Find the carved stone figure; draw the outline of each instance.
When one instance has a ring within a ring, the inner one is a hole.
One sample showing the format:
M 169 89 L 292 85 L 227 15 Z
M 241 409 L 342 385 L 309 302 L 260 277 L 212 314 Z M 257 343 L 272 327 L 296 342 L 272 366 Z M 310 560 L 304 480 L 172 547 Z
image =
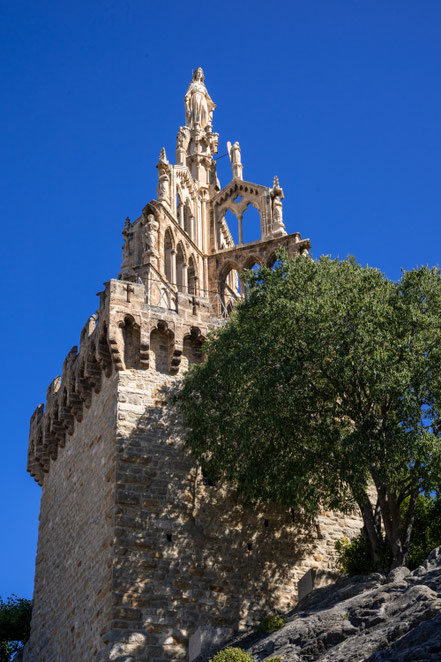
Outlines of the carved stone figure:
M 233 177 L 242 180 L 243 178 L 243 166 L 241 160 L 241 150 L 238 142 L 236 141 L 232 146 L 230 142 L 227 142 L 227 147 L 230 159 L 232 165 Z
M 156 220 L 154 214 L 148 214 L 143 236 L 143 243 L 144 249 L 146 253 L 151 254 L 157 256 L 159 255 L 157 247 L 158 242 L 158 238 L 159 224 Z
M 163 202 L 170 203 L 170 183 L 169 179 L 170 165 L 166 155 L 165 148 L 162 148 L 160 154 L 159 161 L 157 166 L 158 170 L 158 185 L 157 190 L 158 200 Z
M 279 197 L 275 197 L 273 205 L 273 227 L 276 228 L 280 227 L 284 228 L 283 217 L 283 207 L 281 199 Z
M 179 131 L 177 135 L 177 148 L 181 149 L 186 150 L 188 146 L 190 138 L 190 135 L 187 127 L 180 127 Z
M 209 95 L 204 83 L 204 76 L 202 68 L 198 67 L 195 71 L 187 92 L 185 96 L 186 122 L 187 126 L 194 128 L 200 128 L 204 129 L 207 126 L 211 125 L 213 112 L 216 105 Z
M 176 138 L 177 142 L 176 151 L 176 155 L 177 165 L 185 165 L 187 151 L 190 139 L 190 130 L 186 127 L 180 127 L 179 131 Z
M 283 190 L 280 186 L 279 181 L 277 176 L 274 176 L 273 187 L 271 190 L 271 196 L 273 199 L 273 212 L 272 235 L 278 236 L 286 235 L 285 225 L 283 221 L 283 209 L 282 200 L 284 196 Z
M 122 268 L 126 267 L 129 263 L 130 247 L 131 231 L 130 233 L 131 225 L 130 218 L 126 216 L 125 223 L 122 233 L 124 239 L 124 243 L 122 247 L 123 251 Z

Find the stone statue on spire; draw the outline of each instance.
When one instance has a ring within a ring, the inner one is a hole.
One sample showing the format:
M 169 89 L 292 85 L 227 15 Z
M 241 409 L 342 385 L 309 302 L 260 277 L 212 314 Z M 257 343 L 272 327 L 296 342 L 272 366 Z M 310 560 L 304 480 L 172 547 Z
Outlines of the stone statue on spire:
M 204 74 L 202 68 L 198 67 L 195 71 L 185 97 L 186 125 L 191 128 L 199 128 L 203 129 L 208 126 L 211 126 L 213 112 L 216 105 L 209 95 L 204 83 Z

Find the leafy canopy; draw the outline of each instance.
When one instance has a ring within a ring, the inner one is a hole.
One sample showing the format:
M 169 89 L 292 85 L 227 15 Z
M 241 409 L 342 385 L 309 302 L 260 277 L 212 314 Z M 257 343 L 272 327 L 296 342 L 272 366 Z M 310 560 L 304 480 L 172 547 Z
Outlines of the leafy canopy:
M 404 273 L 398 283 L 387 279 L 376 268 L 362 267 L 352 259 L 341 261 L 323 257 L 319 260 L 282 255 L 274 271 L 264 267 L 249 276 L 248 299 L 239 305 L 226 325 L 213 333 L 206 347 L 206 362 L 189 369 L 177 398 L 188 429 L 186 443 L 211 478 L 236 484 L 250 499 L 263 502 L 271 501 L 302 510 L 313 518 L 322 507 L 346 511 L 359 504 L 376 560 L 380 564 L 381 529 L 378 518 L 380 512 L 394 564 L 405 563 L 417 493 L 439 490 L 441 473 L 441 371 L 441 272 L 425 267 Z M 408 518 L 401 522 L 400 505 L 409 497 Z M 369 484 L 376 487 L 377 504 L 369 496 Z
M 26 599 L 12 596 L 5 601 L 0 598 L 0 662 L 9 662 L 15 653 L 22 649 L 23 645 L 29 638 L 32 609 L 32 602 Z

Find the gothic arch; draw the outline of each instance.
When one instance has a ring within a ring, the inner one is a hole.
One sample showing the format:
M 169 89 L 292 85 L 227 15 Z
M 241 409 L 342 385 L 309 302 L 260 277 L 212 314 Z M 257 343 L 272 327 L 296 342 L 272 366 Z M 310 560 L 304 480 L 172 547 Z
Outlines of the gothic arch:
M 125 315 L 124 322 L 120 323 L 122 334 L 124 348 L 123 346 L 124 363 L 125 369 L 137 368 L 139 367 L 140 345 L 140 327 L 131 315 Z
M 170 374 L 171 370 L 171 364 L 173 352 L 174 336 L 173 332 L 169 330 L 166 322 L 159 321 L 156 327 L 153 328 L 150 334 L 150 360 L 149 364 L 152 369 L 164 374 Z
M 277 261 L 277 256 L 276 252 L 273 252 L 267 260 L 266 262 L 266 266 L 271 269 L 273 268 Z
M 262 216 L 260 208 L 256 201 L 251 200 L 246 206 L 242 212 L 242 217 L 240 221 L 241 231 L 243 243 L 249 243 L 259 241 L 262 237 Z
M 221 270 L 219 276 L 219 293 L 224 310 L 229 313 L 233 308 L 237 300 L 242 298 L 241 270 L 238 264 L 230 260 Z
M 192 327 L 190 333 L 185 335 L 183 339 L 183 349 L 181 366 L 183 370 L 188 369 L 189 366 L 196 363 L 201 363 L 203 359 L 202 352 L 202 348 L 205 338 L 198 327 Z
M 255 266 L 263 266 L 263 261 L 259 257 L 255 255 L 250 255 L 246 260 L 243 267 L 243 270 L 247 270 L 251 269 Z

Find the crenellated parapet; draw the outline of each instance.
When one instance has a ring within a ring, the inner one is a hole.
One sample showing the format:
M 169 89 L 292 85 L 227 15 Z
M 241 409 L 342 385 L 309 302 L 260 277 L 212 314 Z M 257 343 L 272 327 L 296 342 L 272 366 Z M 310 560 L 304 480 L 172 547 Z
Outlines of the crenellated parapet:
M 168 290 L 165 283 L 162 288 L 153 275 L 145 284 L 119 280 L 109 280 L 100 296 L 100 307 L 96 314 L 90 317 L 81 332 L 79 348 L 75 345 L 67 355 L 63 364 L 62 375 L 55 378 L 47 389 L 46 404 L 38 406 L 31 417 L 27 469 L 41 486 L 52 461 L 56 461 L 59 449 L 66 445 L 76 426 L 81 424 L 85 408 L 90 409 L 94 397 L 100 393 L 104 380 L 111 377 L 113 373 L 131 369 L 156 370 L 173 376 L 179 373 L 183 356 L 186 356 L 185 366 L 196 360 L 208 331 L 208 326 L 214 322 L 208 301 L 202 298 Z

